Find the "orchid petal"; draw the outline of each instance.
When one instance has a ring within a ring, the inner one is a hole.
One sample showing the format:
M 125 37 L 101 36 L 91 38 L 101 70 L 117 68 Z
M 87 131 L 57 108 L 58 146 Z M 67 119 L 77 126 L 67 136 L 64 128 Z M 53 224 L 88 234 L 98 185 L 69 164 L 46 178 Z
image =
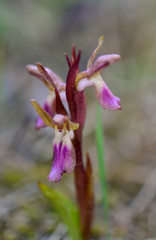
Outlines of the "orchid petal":
M 48 180 L 52 182 L 59 182 L 61 179 L 62 172 L 59 160 L 60 158 L 60 151 L 61 145 L 62 143 L 58 144 L 59 145 L 55 144 L 53 146 L 53 163 L 50 173 L 48 177 Z
M 86 78 L 84 78 L 82 79 L 78 82 L 77 87 L 76 86 L 77 91 L 82 91 L 87 87 L 92 86 L 95 84 Z
M 119 60 L 120 59 L 120 55 L 116 54 L 110 54 L 106 55 L 103 55 L 97 58 L 90 70 L 90 72 L 88 76 L 89 78 L 93 76 L 92 75 L 96 74 L 98 72 L 100 73 L 104 67 L 105 67 Z
M 51 85 L 51 80 L 52 78 L 53 82 L 56 86 L 58 90 L 58 91 L 65 90 L 66 85 L 59 76 L 54 73 L 53 71 L 48 68 L 44 68 L 44 66 L 39 63 L 37 63 L 37 66 L 31 65 L 27 65 L 26 68 L 29 74 L 30 74 L 38 78 L 45 84 L 48 89 L 52 91 L 53 89 L 54 91 L 54 87 L 52 83 Z M 47 74 L 48 76 L 49 79 L 47 79 Z M 46 78 L 45 75 L 45 71 L 46 73 Z
M 56 86 L 58 90 L 58 91 L 65 90 L 66 85 L 59 76 L 54 73 L 51 69 L 47 68 L 45 68 L 47 72 L 51 77 L 53 80 L 53 81 Z
M 64 131 L 60 132 L 59 131 L 56 127 L 55 129 L 55 137 L 53 141 L 53 159 L 52 166 L 49 176 L 48 175 L 48 180 L 52 182 L 59 182 L 61 179 L 62 173 L 63 175 L 64 169 L 62 168 L 61 157 L 60 159 L 62 144 L 62 140 L 64 133 Z
M 75 82 L 76 88 L 80 80 L 88 77 L 90 71 L 88 70 L 81 72 L 76 75 L 76 79 Z
M 66 96 L 66 92 L 63 90 L 59 92 L 61 100 L 63 101 L 61 102 L 67 102 Z
M 96 91 L 96 96 L 99 103 L 104 109 L 111 110 L 121 110 L 120 101 L 120 99 L 118 97 L 114 96 L 112 92 L 110 90 L 106 84 L 103 80 L 101 76 L 99 75 L 98 77 L 94 78 L 91 79 L 92 82 L 94 82 L 94 86 Z
M 55 133 L 56 135 L 53 142 L 53 160 L 52 167 L 50 173 L 48 177 L 48 180 L 52 182 L 59 182 L 61 179 L 62 174 L 65 173 L 70 174 L 73 170 L 76 164 L 76 158 L 75 151 L 73 145 L 71 141 L 72 136 L 71 131 L 67 131 L 65 135 L 64 134 L 64 130 L 61 132 L 60 132 L 56 129 L 55 128 Z
M 73 170 L 76 164 L 76 157 L 74 148 L 70 138 L 71 136 L 70 132 L 67 132 L 65 136 L 63 138 L 61 153 L 61 158 L 62 166 L 63 168 L 65 173 L 70 174 Z
M 36 66 L 32 65 L 27 65 L 26 68 L 29 73 L 30 74 L 40 79 L 44 84 L 50 91 L 53 91 L 54 89 L 53 85 L 45 78 L 45 75 L 44 77 L 42 73 L 41 75 L 41 71 L 40 73 L 39 70 Z

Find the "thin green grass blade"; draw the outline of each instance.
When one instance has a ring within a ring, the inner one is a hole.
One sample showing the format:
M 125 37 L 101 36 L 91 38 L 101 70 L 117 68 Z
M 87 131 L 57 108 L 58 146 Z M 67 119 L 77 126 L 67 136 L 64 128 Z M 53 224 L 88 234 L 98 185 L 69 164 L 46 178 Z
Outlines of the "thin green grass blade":
M 111 239 L 109 225 L 109 216 L 108 201 L 108 197 L 107 192 L 108 194 L 107 187 L 106 169 L 105 162 L 105 152 L 104 137 L 102 124 L 101 117 L 101 108 L 98 104 L 97 106 L 96 123 L 96 142 L 98 158 L 100 180 L 102 196 L 103 208 L 104 218 L 105 232 L 106 230 L 107 239 Z

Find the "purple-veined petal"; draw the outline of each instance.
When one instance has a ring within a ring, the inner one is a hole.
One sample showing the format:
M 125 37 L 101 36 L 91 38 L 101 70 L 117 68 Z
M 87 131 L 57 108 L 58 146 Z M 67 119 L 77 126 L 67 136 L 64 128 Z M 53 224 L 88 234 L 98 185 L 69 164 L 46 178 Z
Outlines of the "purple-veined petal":
M 99 103 L 104 109 L 111 110 L 121 110 L 120 101 L 120 99 L 118 97 L 114 96 L 112 92 L 110 90 L 106 84 L 103 80 L 101 76 L 100 75 L 96 77 L 91 79 L 92 82 L 94 82 L 94 86 L 96 91 L 96 96 Z
M 73 145 L 71 141 L 71 138 L 73 138 L 73 131 L 66 131 L 66 133 L 64 136 L 64 130 L 61 132 L 60 132 L 56 129 L 55 128 L 55 133 L 56 135 L 53 142 L 53 160 L 52 167 L 50 173 L 48 177 L 48 180 L 52 182 L 59 182 L 61 179 L 62 174 L 65 173 L 70 174 L 73 170 L 76 164 L 76 160 L 75 151 Z
M 59 131 L 59 130 L 55 128 L 55 137 L 53 141 L 53 158 L 52 167 L 50 173 L 48 177 L 48 180 L 52 182 L 59 182 L 61 179 L 61 177 L 64 171 L 61 161 L 61 156 L 60 158 L 61 154 L 62 144 L 62 140 L 64 133 L 64 131 L 60 132 Z
M 53 147 L 53 163 L 50 173 L 48 177 L 48 180 L 52 182 L 59 182 L 61 179 L 62 172 L 60 162 L 60 153 L 61 145 L 62 143 L 58 144 L 54 144 Z
M 65 173 L 69 174 L 73 171 L 76 164 L 76 158 L 75 151 L 73 145 L 71 141 L 71 136 L 72 138 L 70 131 L 67 131 L 67 132 L 63 138 L 62 144 L 61 155 L 62 168 L 63 168 Z

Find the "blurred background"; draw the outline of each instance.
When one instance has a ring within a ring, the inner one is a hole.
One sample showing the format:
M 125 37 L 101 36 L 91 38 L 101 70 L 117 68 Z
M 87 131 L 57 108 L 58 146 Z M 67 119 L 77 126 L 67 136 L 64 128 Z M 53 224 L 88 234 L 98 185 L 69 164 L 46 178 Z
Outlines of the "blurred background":
M 61 0 L 57 1 L 51 0 L 0 0 L 0 105 L 1 109 L 0 120 L 0 213 L 0 240 L 25 240 L 38 239 L 45 240 L 68 239 L 66 227 L 61 224 L 38 189 L 37 182 L 41 181 L 48 185 L 47 177 L 51 166 L 53 132 L 49 128 L 35 131 L 35 119 L 37 115 L 29 102 L 29 98 L 34 98 L 42 105 L 47 95 L 47 90 L 40 81 L 27 74 L 25 68 L 26 64 L 34 64 L 38 61 L 50 68 L 65 80 L 68 69 L 64 54 L 66 52 L 70 55 L 73 43 L 82 49 L 82 55 L 80 67 L 81 71 L 85 69 L 87 62 L 101 35 L 105 36 L 104 43 L 99 54 L 117 53 L 121 55 L 121 61 L 104 70 L 103 77 L 113 93 L 121 98 L 122 111 L 114 112 L 102 110 L 102 118 L 104 129 L 106 149 L 106 161 L 109 193 L 110 223 L 113 239 L 124 239 L 128 240 L 145 239 L 156 239 L 156 93 L 155 77 L 156 73 L 155 61 L 156 57 L 156 0 L 99 0 L 95 1 L 91 0 Z M 104 239 L 104 233 L 101 197 L 95 140 L 96 100 L 93 89 L 86 89 L 88 110 L 84 134 L 84 152 L 89 151 L 93 165 L 94 177 L 94 186 L 96 194 L 96 204 L 93 227 L 93 239 Z M 64 175 L 61 182 L 57 184 L 50 184 L 51 188 L 56 188 L 66 193 L 74 199 L 73 175 Z

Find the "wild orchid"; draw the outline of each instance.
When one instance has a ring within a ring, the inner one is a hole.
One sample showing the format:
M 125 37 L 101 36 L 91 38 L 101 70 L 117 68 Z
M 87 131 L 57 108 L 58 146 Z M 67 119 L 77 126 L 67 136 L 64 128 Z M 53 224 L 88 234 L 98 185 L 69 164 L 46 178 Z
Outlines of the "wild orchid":
M 59 182 L 63 173 L 70 174 L 74 169 L 75 177 L 75 183 L 81 219 L 81 224 L 83 239 L 89 239 L 90 228 L 92 217 L 92 213 L 94 202 L 91 180 L 91 165 L 89 155 L 87 155 L 87 163 L 85 168 L 82 156 L 82 133 L 86 116 L 86 101 L 84 91 L 85 88 L 91 86 L 95 87 L 96 96 L 99 103 L 104 109 L 113 110 L 121 110 L 120 103 L 120 99 L 113 94 L 101 77 L 102 70 L 109 65 L 119 60 L 120 56 L 116 54 L 103 55 L 94 60 L 103 42 L 103 37 L 100 37 L 97 48 L 93 52 L 87 64 L 87 68 L 84 72 L 79 72 L 79 64 L 81 53 L 79 49 L 77 56 L 76 53 L 75 46 L 73 46 L 71 60 L 67 54 L 65 54 L 69 69 L 65 83 L 54 73 L 49 68 L 45 68 L 42 64 L 37 63 L 37 66 L 29 65 L 27 67 L 28 72 L 32 75 L 40 79 L 49 90 L 49 94 L 42 108 L 36 101 L 32 99 L 31 102 L 33 106 L 36 110 L 39 116 L 36 122 L 36 128 L 38 129 L 42 127 L 48 126 L 54 129 L 55 133 L 55 137 L 53 141 L 53 150 L 52 167 L 49 175 L 48 180 L 52 182 Z M 64 103 L 67 102 L 70 113 L 65 109 Z

